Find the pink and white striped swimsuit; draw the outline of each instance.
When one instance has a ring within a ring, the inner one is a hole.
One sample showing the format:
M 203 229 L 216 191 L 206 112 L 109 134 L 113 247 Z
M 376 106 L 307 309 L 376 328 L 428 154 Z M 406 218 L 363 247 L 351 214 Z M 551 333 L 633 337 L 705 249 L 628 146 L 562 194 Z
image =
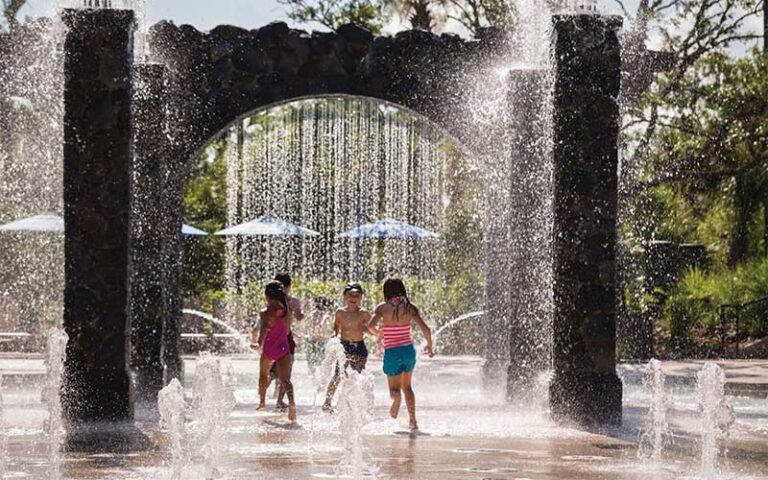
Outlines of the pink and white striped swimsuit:
M 412 344 L 411 333 L 411 325 L 410 323 L 402 325 L 388 325 L 386 324 L 382 325 L 383 345 L 385 349 L 395 348 Z

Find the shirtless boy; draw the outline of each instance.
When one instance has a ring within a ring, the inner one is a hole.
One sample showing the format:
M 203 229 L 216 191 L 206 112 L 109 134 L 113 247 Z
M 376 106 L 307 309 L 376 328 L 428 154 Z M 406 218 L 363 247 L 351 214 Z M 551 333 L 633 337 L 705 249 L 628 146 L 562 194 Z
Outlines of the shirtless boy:
M 365 333 L 370 333 L 369 324 L 371 317 L 370 313 L 362 308 L 362 303 L 364 292 L 361 286 L 356 283 L 350 283 L 344 288 L 343 295 L 345 307 L 337 310 L 335 314 L 334 325 L 334 335 L 340 335 L 341 344 L 345 350 L 347 360 L 346 365 L 358 372 L 364 370 L 367 362 L 368 352 L 363 338 Z M 336 390 L 340 382 L 340 373 L 338 368 L 328 388 L 326 399 L 323 409 L 331 412 L 331 403 Z

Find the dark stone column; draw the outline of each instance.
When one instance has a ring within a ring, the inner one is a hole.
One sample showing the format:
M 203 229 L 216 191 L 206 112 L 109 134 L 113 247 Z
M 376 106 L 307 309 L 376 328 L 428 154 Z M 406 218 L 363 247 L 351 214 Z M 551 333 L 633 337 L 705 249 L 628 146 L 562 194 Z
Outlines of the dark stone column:
M 163 193 L 163 292 L 164 301 L 163 310 L 163 346 L 162 355 L 165 372 L 165 384 L 174 378 L 183 381 L 183 366 L 179 349 L 183 301 L 181 289 L 181 275 L 182 237 L 181 233 L 183 206 L 183 197 L 186 175 L 186 157 L 171 154 L 167 163 L 165 182 Z
M 509 331 L 512 313 L 510 308 L 512 285 L 512 265 L 508 254 L 509 226 L 507 215 L 497 215 L 484 221 L 484 268 L 485 280 L 484 303 L 484 316 L 481 325 L 484 346 L 484 381 L 490 385 L 502 384 L 509 365 Z M 488 192 L 485 201 L 491 205 L 507 205 L 509 201 L 509 190 L 500 188 L 495 188 Z M 497 178 L 496 185 L 509 185 L 509 172 L 499 170 L 493 173 Z
M 166 161 L 168 138 L 166 126 L 165 103 L 164 70 L 162 65 L 137 65 L 134 70 L 135 88 L 134 94 L 135 138 L 135 161 L 133 179 L 131 214 L 131 255 L 130 288 L 131 342 L 132 343 L 131 366 L 134 374 L 137 415 L 147 414 L 153 417 L 156 412 L 157 393 L 164 387 L 162 350 L 164 302 L 163 249 L 165 234 L 163 208 L 163 202 L 167 169 Z
M 555 21 L 554 151 L 554 241 L 553 246 L 554 270 L 553 378 L 550 387 L 550 404 L 553 417 L 583 424 L 620 424 L 622 412 L 622 386 L 615 370 L 616 290 L 615 282 L 616 260 L 617 183 L 619 112 L 617 101 L 620 88 L 620 47 L 616 32 L 622 24 L 620 18 L 595 15 L 556 15 Z
M 133 417 L 131 384 L 128 371 L 129 340 L 128 331 L 128 256 L 132 151 L 132 43 L 134 23 L 133 12 L 125 10 L 65 10 L 63 18 L 69 28 L 65 43 L 64 187 L 65 247 L 65 294 L 64 327 L 69 337 L 62 395 L 64 414 L 70 425 L 82 422 L 127 420 Z
M 165 65 L 167 69 L 166 83 L 167 89 L 166 96 L 168 131 L 170 137 L 169 148 L 166 158 L 166 171 L 162 202 L 163 218 L 163 281 L 164 295 L 163 318 L 163 357 L 166 383 L 175 377 L 183 381 L 183 368 L 179 348 L 183 301 L 181 290 L 181 269 L 182 241 L 181 231 L 183 207 L 183 196 L 188 164 L 198 148 L 202 146 L 203 132 L 211 118 L 217 117 L 218 108 L 237 98 L 256 98 L 251 91 L 246 95 L 233 94 L 233 90 L 220 97 L 225 102 L 205 104 L 201 95 L 201 87 L 208 84 L 207 67 L 203 67 L 210 61 L 207 50 L 210 46 L 202 33 L 189 26 L 176 27 L 166 22 L 152 27 L 150 38 L 151 51 L 154 60 Z
M 513 321 L 513 313 L 511 309 L 511 298 L 513 287 L 513 260 L 510 255 L 510 220 L 514 212 L 510 208 L 512 168 L 511 162 L 499 162 L 497 167 L 488 172 L 491 179 L 488 183 L 496 186 L 482 192 L 485 212 L 490 212 L 483 222 L 483 253 L 485 285 L 484 290 L 484 314 L 480 327 L 482 331 L 484 364 L 483 379 L 487 386 L 498 386 L 504 384 L 510 361 L 510 327 Z M 487 155 L 503 155 L 506 150 L 500 146 L 497 151 L 488 152 Z M 505 138 L 503 129 L 499 128 L 496 136 L 487 136 L 494 139 Z
M 506 222 L 510 227 L 509 242 L 504 245 L 511 267 L 510 273 L 509 306 L 511 317 L 509 327 L 509 365 L 507 375 L 508 397 L 527 402 L 535 393 L 533 387 L 538 373 L 548 368 L 551 322 L 551 297 L 546 294 L 550 288 L 551 245 L 549 205 L 546 201 L 551 192 L 549 131 L 551 127 L 550 110 L 547 106 L 550 88 L 547 72 L 543 70 L 525 69 L 510 71 L 509 79 L 508 111 L 513 112 L 507 126 L 511 169 Z

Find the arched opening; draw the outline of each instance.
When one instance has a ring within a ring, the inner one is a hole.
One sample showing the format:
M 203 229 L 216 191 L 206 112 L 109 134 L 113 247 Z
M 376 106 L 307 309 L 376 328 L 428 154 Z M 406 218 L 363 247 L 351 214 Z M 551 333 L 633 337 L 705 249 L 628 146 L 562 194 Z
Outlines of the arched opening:
M 484 276 L 482 256 L 481 190 L 471 152 L 429 119 L 398 105 L 358 96 L 330 95 L 295 99 L 261 108 L 239 117 L 218 133 L 194 156 L 185 192 L 184 221 L 212 232 L 269 214 L 320 233 L 313 237 L 226 236 L 184 242 L 183 291 L 187 308 L 204 310 L 230 322 L 235 328 L 245 328 L 253 319 L 260 302 L 263 282 L 281 271 L 288 271 L 297 279 L 294 292 L 311 306 L 338 302 L 341 290 L 348 281 L 361 281 L 366 287 L 370 307 L 379 297 L 377 282 L 387 275 L 401 275 L 409 285 L 415 301 L 429 313 L 429 321 L 437 327 L 471 311 L 481 309 Z M 337 234 L 382 218 L 394 218 L 438 234 L 436 239 L 393 239 L 339 238 Z M 476 325 L 458 325 L 443 337 L 445 349 L 463 353 L 482 353 Z

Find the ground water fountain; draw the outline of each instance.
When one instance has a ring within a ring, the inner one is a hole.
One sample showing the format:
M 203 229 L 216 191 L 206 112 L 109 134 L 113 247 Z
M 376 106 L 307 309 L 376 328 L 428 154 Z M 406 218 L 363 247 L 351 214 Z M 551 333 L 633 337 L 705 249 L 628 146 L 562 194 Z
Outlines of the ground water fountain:
M 433 331 L 433 342 L 437 350 L 439 350 L 439 345 L 438 341 L 441 337 L 441 334 L 445 331 L 463 322 L 481 317 L 486 313 L 482 311 L 476 311 L 474 312 L 470 312 L 459 316 L 445 323 L 441 326 Z
M 47 411 L 47 418 L 45 422 L 45 435 L 47 439 L 47 480 L 61 480 L 62 450 L 65 427 L 62 416 L 61 394 L 64 369 L 64 364 L 66 360 L 66 349 L 69 339 L 67 334 L 60 329 L 53 327 L 49 331 L 47 339 L 46 360 L 46 375 L 45 386 L 43 390 L 43 398 Z
M 202 477 L 208 479 L 218 477 L 221 473 L 219 469 L 220 457 L 225 453 L 227 444 L 226 431 L 226 423 L 235 403 L 230 381 L 224 374 L 220 360 L 209 353 L 202 353 L 198 358 L 196 364 L 196 382 L 194 388 L 194 406 L 190 414 L 191 420 L 189 428 L 194 438 L 194 448 L 203 465 Z
M 667 420 L 667 411 L 668 407 L 665 389 L 665 375 L 662 369 L 662 365 L 659 360 L 653 359 L 647 364 L 647 372 L 643 384 L 651 393 L 651 401 L 646 423 L 640 441 L 640 447 L 638 453 L 641 458 L 649 460 L 655 464 L 659 463 L 662 459 L 664 447 L 669 441 L 670 430 Z
M 338 398 L 335 410 L 338 415 L 338 428 L 343 440 L 343 454 L 335 470 L 337 475 L 358 480 L 369 478 L 376 470 L 374 466 L 366 464 L 364 457 L 365 453 L 365 443 L 362 433 L 363 427 L 372 421 L 372 407 L 374 403 L 374 380 L 369 371 L 358 372 L 347 365 L 348 361 L 343 347 L 338 337 L 333 337 L 326 342 L 324 358 L 317 375 L 318 380 L 315 398 L 319 395 L 325 399 L 327 390 L 335 375 L 339 376 L 336 393 Z M 314 422 L 309 440 L 314 444 Z M 321 414 L 316 409 L 314 416 Z
M 241 352 L 251 353 L 252 351 L 250 341 L 249 342 L 250 335 L 245 334 L 229 325 L 228 323 L 207 313 L 192 309 L 183 309 L 182 313 L 203 319 L 223 328 L 232 338 Z
M 347 475 L 356 480 L 362 480 L 364 476 L 369 477 L 374 468 L 369 466 L 367 470 L 364 458 L 365 443 L 362 433 L 363 427 L 372 420 L 372 413 L 374 385 L 373 378 L 368 372 L 359 373 L 350 368 L 346 368 L 342 367 L 342 378 L 339 388 L 338 412 L 340 433 L 344 439 L 344 448 L 345 454 L 339 465 L 341 475 Z
M 704 480 L 712 480 L 718 477 L 717 461 L 719 450 L 718 440 L 724 436 L 735 419 L 732 413 L 730 405 L 726 403 L 724 390 L 726 381 L 725 374 L 722 368 L 714 362 L 707 362 L 697 374 L 697 393 L 701 415 L 701 475 Z
M 178 379 L 174 379 L 158 393 L 158 408 L 163 425 L 167 428 L 169 435 L 170 453 L 169 480 L 181 480 L 183 477 L 184 467 L 186 459 L 185 452 L 186 445 L 185 438 L 186 405 L 183 388 Z
M 4 409 L 3 386 L 3 376 L 0 374 L 0 478 L 4 477 L 6 473 L 8 464 L 7 439 L 6 425 L 4 418 Z

